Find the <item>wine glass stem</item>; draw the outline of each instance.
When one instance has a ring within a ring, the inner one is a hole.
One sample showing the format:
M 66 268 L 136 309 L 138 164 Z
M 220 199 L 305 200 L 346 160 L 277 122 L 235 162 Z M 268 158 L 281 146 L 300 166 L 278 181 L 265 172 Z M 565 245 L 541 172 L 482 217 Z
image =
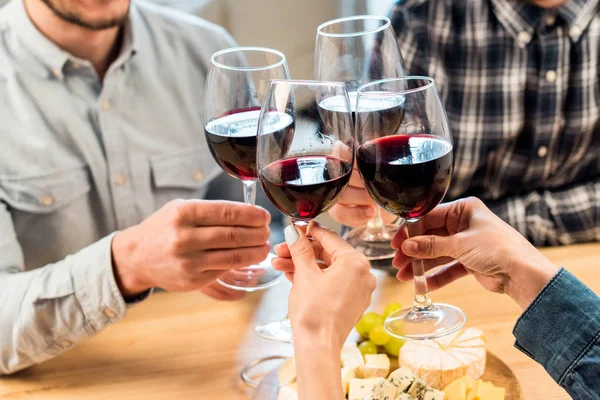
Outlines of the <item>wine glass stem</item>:
M 256 180 L 244 180 L 242 181 L 243 185 L 244 199 L 245 204 L 254 205 L 255 205 L 256 193 Z
M 423 310 L 431 307 L 432 303 L 428 293 L 428 287 L 424 268 L 423 259 L 412 258 L 412 265 L 414 278 L 415 294 L 414 304 L 413 308 L 417 310 Z M 418 236 L 420 233 L 420 228 L 418 220 L 416 221 L 407 221 L 408 235 L 410 237 Z

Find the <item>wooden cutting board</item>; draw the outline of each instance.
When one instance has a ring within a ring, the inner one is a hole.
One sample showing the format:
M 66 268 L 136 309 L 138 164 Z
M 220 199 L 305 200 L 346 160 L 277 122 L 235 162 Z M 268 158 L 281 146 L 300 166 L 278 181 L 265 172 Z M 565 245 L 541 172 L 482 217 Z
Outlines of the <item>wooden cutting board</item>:
M 521 387 L 515 375 L 505 363 L 493 354 L 488 351 L 486 357 L 486 366 L 482 380 L 492 382 L 495 386 L 505 388 L 505 400 L 524 400 Z M 277 396 L 278 388 L 273 387 L 268 390 L 261 383 L 261 390 L 258 398 L 254 395 L 253 400 L 277 400 Z M 263 382 L 271 385 L 277 385 L 277 380 L 271 380 Z M 392 359 L 392 370 L 397 368 L 397 360 Z M 263 393 L 271 393 L 266 398 Z

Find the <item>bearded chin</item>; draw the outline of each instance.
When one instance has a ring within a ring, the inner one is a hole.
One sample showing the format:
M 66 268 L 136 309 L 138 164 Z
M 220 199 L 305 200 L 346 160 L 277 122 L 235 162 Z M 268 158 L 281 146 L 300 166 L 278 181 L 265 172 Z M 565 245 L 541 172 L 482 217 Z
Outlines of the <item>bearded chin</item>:
M 91 20 L 88 18 L 70 10 L 65 9 L 59 5 L 53 0 L 42 0 L 52 11 L 57 16 L 65 21 L 89 30 L 99 31 L 121 26 L 126 22 L 129 14 L 129 9 L 119 16 L 112 16 L 112 17 L 99 20 Z

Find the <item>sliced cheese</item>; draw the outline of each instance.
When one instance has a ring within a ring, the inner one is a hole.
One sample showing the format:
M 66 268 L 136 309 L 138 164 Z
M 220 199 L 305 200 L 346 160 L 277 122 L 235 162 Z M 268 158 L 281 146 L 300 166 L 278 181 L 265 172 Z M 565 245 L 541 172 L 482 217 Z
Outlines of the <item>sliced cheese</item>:
M 364 378 L 374 378 L 379 377 L 386 378 L 390 371 L 390 361 L 389 357 L 385 354 L 365 354 Z
M 406 392 L 415 379 L 413 372 L 408 368 L 404 367 L 400 367 L 391 373 L 388 378 L 398 389 L 399 393 Z
M 343 367 L 348 367 L 354 369 L 356 378 L 362 378 L 364 373 L 363 371 L 365 363 L 362 354 L 358 348 L 356 343 L 352 342 L 346 342 L 343 346 L 341 353 L 341 362 Z
M 359 379 L 355 378 L 350 381 L 349 386 L 348 400 L 371 400 L 371 396 L 376 386 L 381 384 L 387 381 L 383 378 Z
M 414 371 L 415 375 L 425 382 L 426 384 L 435 388 L 441 388 L 445 387 L 454 381 L 468 375 L 474 380 L 480 378 L 483 374 L 486 360 L 485 339 L 482 331 L 475 328 L 467 328 L 456 333 L 434 340 L 406 342 L 400 351 L 399 360 L 400 364 Z
M 467 396 L 467 400 L 504 400 L 505 393 L 505 389 L 496 387 L 490 382 L 485 382 L 481 380 L 477 380 L 474 384 L 472 389 Z
M 355 371 L 355 367 L 343 367 L 341 370 L 342 386 L 344 394 L 345 395 L 347 395 L 349 391 L 349 382 L 356 377 Z

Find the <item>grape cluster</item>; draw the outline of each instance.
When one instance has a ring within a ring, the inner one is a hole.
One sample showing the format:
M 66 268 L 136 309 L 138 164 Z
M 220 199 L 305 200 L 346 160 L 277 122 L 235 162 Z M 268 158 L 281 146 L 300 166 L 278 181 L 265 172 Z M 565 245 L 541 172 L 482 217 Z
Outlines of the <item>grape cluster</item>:
M 363 356 L 367 354 L 376 354 L 380 352 L 384 352 L 393 357 L 398 357 L 399 353 L 404 341 L 400 339 L 392 337 L 384 330 L 384 322 L 387 317 L 394 312 L 402 308 L 398 302 L 388 303 L 384 310 L 383 315 L 373 312 L 368 312 L 363 315 L 356 326 L 356 329 L 363 339 L 358 346 Z

